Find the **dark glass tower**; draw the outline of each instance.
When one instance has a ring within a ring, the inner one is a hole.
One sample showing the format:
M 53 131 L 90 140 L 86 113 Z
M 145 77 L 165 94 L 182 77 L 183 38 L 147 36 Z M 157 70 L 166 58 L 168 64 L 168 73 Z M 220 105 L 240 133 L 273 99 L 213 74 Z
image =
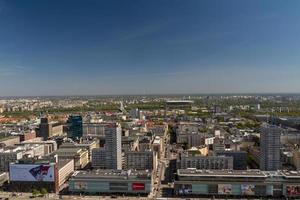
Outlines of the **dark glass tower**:
M 69 116 L 67 123 L 68 123 L 68 137 L 72 138 L 73 140 L 80 139 L 82 137 L 83 133 L 83 126 L 82 117 L 80 116 Z

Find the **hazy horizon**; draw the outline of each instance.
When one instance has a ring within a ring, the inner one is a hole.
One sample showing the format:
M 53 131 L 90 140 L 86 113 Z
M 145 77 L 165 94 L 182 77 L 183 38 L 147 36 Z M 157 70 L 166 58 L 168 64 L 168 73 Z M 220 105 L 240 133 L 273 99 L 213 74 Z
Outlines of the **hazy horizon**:
M 199 1 L 195 0 L 186 1 L 172 0 L 159 1 L 119 0 L 87 1 L 49 0 L 42 1 L 32 0 L 0 0 L 0 26 L 5 28 L 0 28 L 0 96 L 72 96 L 117 95 L 194 94 L 215 94 L 300 93 L 300 1 L 268 0 L 249 0 L 245 1 L 233 0 L 226 1 L 208 0 Z

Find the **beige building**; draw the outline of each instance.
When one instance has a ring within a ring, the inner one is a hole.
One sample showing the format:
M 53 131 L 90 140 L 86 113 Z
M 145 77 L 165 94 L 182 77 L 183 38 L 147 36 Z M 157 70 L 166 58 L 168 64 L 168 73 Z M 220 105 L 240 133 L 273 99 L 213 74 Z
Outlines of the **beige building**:
M 67 181 L 74 171 L 74 160 L 72 159 L 59 159 L 58 162 L 58 184 L 61 191 L 63 184 Z
M 177 168 L 180 169 L 194 168 L 199 169 L 210 169 L 212 170 L 233 169 L 233 157 L 217 156 L 203 156 L 199 154 L 195 155 L 188 154 L 185 152 L 181 153 L 177 161 Z
M 57 154 L 59 159 L 74 159 L 74 166 L 75 170 L 79 169 L 83 169 L 89 162 L 89 155 L 88 150 L 87 150 L 80 148 L 59 148 L 58 150 L 53 153 L 56 154 Z
M 53 140 L 48 140 L 44 141 L 38 140 L 40 138 L 38 138 L 34 140 L 30 140 L 22 142 L 22 144 L 41 145 L 43 145 L 44 149 L 44 155 L 46 155 L 50 154 L 55 151 L 57 150 L 57 143 Z
M 70 142 L 63 143 L 60 147 L 61 148 L 80 148 L 88 150 L 89 154 L 89 159 L 91 159 L 92 151 L 93 149 L 98 147 L 98 140 L 85 140 L 80 143 Z
M 15 145 L 20 143 L 20 137 L 18 136 L 9 136 L 11 137 L 7 137 L 0 140 L 0 147 L 11 146 Z

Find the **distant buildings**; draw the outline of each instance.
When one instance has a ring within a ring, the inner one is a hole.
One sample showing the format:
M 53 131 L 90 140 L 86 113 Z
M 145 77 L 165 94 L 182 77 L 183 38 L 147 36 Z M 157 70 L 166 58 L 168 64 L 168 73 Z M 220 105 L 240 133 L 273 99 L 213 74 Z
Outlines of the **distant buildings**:
M 51 137 L 64 134 L 63 133 L 63 125 L 62 125 L 58 123 L 50 123 L 48 120 L 48 118 L 41 118 L 41 121 L 38 129 L 36 130 L 37 134 L 38 137 L 42 137 L 45 141 L 46 140 Z
M 280 155 L 280 146 L 281 148 L 280 140 L 281 132 L 282 134 L 282 129 L 277 126 L 273 125 L 268 125 L 266 124 L 261 127 L 260 146 L 260 169 L 266 171 L 275 171 L 280 169 L 281 168 Z
M 168 111 L 169 110 L 179 109 L 184 110 L 190 110 L 192 105 L 195 102 L 188 100 L 168 100 L 170 101 L 166 101 L 165 109 Z
M 7 138 L 0 139 L 0 147 L 12 146 L 20 143 L 20 137 L 16 136 L 11 136 L 9 137 L 5 137 Z
M 103 137 L 104 139 L 105 135 L 105 123 L 83 123 L 83 135 L 86 136 L 99 137 Z
M 31 140 L 35 138 L 36 138 L 36 132 L 34 131 L 30 131 L 32 132 L 26 132 L 22 134 L 18 135 L 20 136 L 20 142 Z

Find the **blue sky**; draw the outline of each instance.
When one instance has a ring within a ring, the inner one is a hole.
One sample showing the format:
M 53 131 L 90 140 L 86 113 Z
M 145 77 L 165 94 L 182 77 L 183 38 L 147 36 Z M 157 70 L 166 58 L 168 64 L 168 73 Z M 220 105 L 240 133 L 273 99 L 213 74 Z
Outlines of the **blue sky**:
M 55 95 L 83 95 L 92 94 L 96 95 L 113 94 L 216 93 L 289 92 L 300 92 L 300 0 L 268 0 L 162 0 L 86 0 L 82 1 L 60 0 L 0 0 L 0 96 Z

